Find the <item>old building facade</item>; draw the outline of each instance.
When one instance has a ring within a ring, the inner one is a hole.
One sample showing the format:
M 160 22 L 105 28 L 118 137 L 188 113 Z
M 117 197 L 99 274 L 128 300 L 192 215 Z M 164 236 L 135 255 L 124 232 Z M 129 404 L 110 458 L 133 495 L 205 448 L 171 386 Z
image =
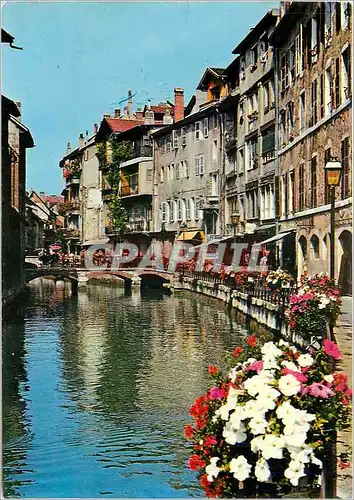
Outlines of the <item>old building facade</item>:
M 297 255 L 298 275 L 307 272 L 311 274 L 322 271 L 329 272 L 329 257 L 330 209 L 329 191 L 326 186 L 325 165 L 333 156 L 340 161 L 342 166 L 341 186 L 336 189 L 336 207 L 335 234 L 336 250 L 335 273 L 344 294 L 351 294 L 352 213 L 351 150 L 352 145 L 351 46 L 352 39 L 351 24 L 351 2 L 304 3 L 294 2 L 285 10 L 271 39 L 278 60 L 279 130 L 279 169 L 280 179 L 279 210 L 281 231 L 296 230 L 296 246 L 292 253 Z
M 182 239 L 203 242 L 207 237 L 211 238 L 221 234 L 221 225 L 219 212 L 221 145 L 221 131 L 218 106 L 220 99 L 227 95 L 227 76 L 222 68 L 207 68 L 189 104 L 184 108 L 182 89 L 175 89 L 176 98 L 175 107 L 175 123 L 158 131 L 153 134 L 154 160 L 154 221 L 155 231 L 174 231 Z M 177 105 L 184 113 L 176 112 Z

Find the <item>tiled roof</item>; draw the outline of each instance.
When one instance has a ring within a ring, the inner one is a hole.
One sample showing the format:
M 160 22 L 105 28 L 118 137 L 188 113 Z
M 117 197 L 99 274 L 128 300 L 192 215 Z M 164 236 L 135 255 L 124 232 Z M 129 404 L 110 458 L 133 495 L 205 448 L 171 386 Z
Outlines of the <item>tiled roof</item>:
M 167 109 L 169 110 L 171 115 L 175 114 L 174 113 L 174 107 L 173 107 L 169 105 L 153 105 L 152 104 L 151 109 L 154 113 L 160 113 L 164 114 Z
M 64 201 L 64 197 L 59 195 L 46 195 L 45 194 L 44 199 L 46 202 L 54 204 L 59 203 L 63 203 Z
M 140 125 L 144 124 L 144 121 L 136 120 L 130 120 L 118 118 L 114 119 L 115 118 L 105 118 L 108 124 L 112 131 L 113 132 L 122 132 L 130 129 L 138 125 Z

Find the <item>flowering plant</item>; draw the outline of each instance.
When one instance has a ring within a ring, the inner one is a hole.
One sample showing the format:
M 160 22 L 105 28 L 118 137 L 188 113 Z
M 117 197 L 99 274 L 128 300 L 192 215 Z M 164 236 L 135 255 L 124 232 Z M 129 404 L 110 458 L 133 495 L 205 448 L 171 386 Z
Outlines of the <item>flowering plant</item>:
M 271 271 L 267 274 L 265 282 L 267 287 L 274 289 L 277 289 L 285 286 L 289 286 L 293 281 L 293 276 L 286 272 L 282 270 L 278 270 L 276 271 Z
M 325 330 L 327 321 L 330 325 L 334 325 L 337 318 L 340 312 L 341 301 L 340 296 L 340 288 L 324 273 L 311 277 L 301 277 L 301 283 L 300 287 L 295 295 L 290 296 L 289 301 L 289 306 L 286 312 L 286 315 L 289 326 L 296 332 L 304 336 L 307 332 L 311 332 L 311 334 L 321 336 Z
M 318 490 L 321 474 L 322 462 L 326 456 L 326 444 L 331 439 L 333 431 L 346 426 L 350 418 L 350 401 L 351 391 L 348 386 L 346 376 L 339 373 L 331 374 L 331 362 L 340 356 L 337 346 L 329 340 L 324 341 L 322 348 L 315 352 L 311 350 L 302 352 L 285 341 L 267 342 L 260 348 L 256 336 L 252 335 L 245 343 L 234 350 L 232 367 L 225 377 L 214 365 L 208 368 L 215 385 L 204 395 L 199 397 L 190 408 L 190 414 L 194 420 L 194 425 L 185 425 L 185 437 L 193 442 L 193 452 L 189 459 L 189 467 L 199 472 L 201 485 L 208 497 L 241 497 L 270 496 L 291 491 L 306 479 L 308 490 Z

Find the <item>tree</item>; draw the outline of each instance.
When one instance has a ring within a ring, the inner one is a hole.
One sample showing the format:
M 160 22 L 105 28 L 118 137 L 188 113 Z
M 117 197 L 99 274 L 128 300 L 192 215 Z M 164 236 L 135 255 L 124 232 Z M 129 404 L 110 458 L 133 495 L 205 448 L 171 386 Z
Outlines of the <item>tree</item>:
M 121 198 L 116 194 L 112 199 L 109 204 L 109 216 L 111 227 L 118 235 L 118 236 L 122 236 L 125 230 L 126 225 L 128 221 L 128 215 L 126 209 L 122 205 Z

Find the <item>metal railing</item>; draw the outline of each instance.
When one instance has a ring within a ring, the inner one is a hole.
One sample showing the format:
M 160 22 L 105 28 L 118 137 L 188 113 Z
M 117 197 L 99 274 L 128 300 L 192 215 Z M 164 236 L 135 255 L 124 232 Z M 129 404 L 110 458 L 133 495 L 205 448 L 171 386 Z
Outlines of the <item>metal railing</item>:
M 232 275 L 223 277 L 218 274 L 213 274 L 209 272 L 185 270 L 179 273 L 182 278 L 184 276 L 192 279 L 212 284 L 215 286 L 220 285 L 225 285 L 232 289 L 246 294 L 252 297 L 266 301 L 275 305 L 284 305 L 288 304 L 290 296 L 294 294 L 296 290 L 296 286 L 291 286 L 288 288 L 281 288 L 273 290 L 266 286 L 262 281 L 258 280 L 252 281 L 242 284 L 237 283 Z

